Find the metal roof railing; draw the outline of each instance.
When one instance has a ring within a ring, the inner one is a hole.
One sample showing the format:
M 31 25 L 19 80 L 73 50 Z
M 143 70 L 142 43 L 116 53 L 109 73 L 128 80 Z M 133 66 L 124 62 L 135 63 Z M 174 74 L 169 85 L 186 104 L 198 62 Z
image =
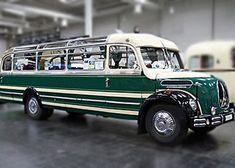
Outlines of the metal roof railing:
M 14 52 L 13 53 L 32 52 L 43 51 L 48 50 L 61 49 L 65 49 L 77 47 L 83 47 L 87 46 L 100 45 L 105 43 L 107 39 L 107 36 L 103 37 L 96 37 L 92 38 L 84 36 L 80 36 L 82 37 L 73 38 L 65 40 L 58 41 L 52 42 L 41 43 L 37 44 L 14 47 L 13 47 L 9 50 Z

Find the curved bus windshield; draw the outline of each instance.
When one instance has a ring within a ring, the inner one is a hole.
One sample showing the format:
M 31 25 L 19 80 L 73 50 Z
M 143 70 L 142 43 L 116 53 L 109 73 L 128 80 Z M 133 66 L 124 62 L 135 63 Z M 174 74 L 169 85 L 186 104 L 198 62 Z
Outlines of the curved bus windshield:
M 144 64 L 145 64 L 147 68 L 158 69 L 163 69 L 171 67 L 171 68 L 176 69 L 183 69 L 183 66 L 182 61 L 178 52 L 179 51 L 166 50 L 168 51 L 161 49 L 163 48 L 147 47 L 141 47 L 140 50 L 143 58 Z
M 173 69 L 182 69 L 184 68 L 183 63 L 181 59 L 180 55 L 178 51 L 168 50 L 167 51 L 168 58 L 170 62 Z
M 149 47 L 142 47 L 140 48 L 144 63 L 145 64 L 147 68 L 159 69 L 163 69 L 169 66 L 168 65 L 168 64 L 166 59 L 164 53 L 163 49 L 159 48 Z

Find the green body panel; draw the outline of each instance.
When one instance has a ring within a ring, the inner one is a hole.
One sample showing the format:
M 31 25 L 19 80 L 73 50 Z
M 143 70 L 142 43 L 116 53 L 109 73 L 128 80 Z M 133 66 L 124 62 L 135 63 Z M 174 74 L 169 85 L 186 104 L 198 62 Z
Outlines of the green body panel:
M 200 104 L 202 111 L 203 114 L 211 114 L 211 112 L 210 111 L 212 106 L 216 107 L 217 109 L 217 113 L 220 113 L 224 111 L 224 110 L 220 108 L 218 100 L 217 81 L 219 80 L 213 77 L 209 77 L 207 78 L 174 78 L 174 80 L 180 80 L 178 81 L 185 80 L 191 80 L 194 84 L 197 82 L 198 82 L 200 86 L 198 86 L 198 94 L 197 91 L 196 86 L 193 85 L 192 87 L 188 88 L 179 88 L 180 90 L 184 90 L 190 93 L 196 97 L 197 97 L 198 100 Z M 166 87 L 162 87 L 160 84 L 161 80 L 158 80 L 157 83 L 156 88 L 162 89 L 166 89 Z M 171 79 L 168 80 L 172 80 L 172 77 Z M 163 79 L 166 80 L 168 79 Z
M 5 86 L 28 87 L 39 88 L 43 88 L 57 90 L 57 89 L 68 90 L 76 90 L 100 92 L 132 93 L 136 93 L 140 95 L 143 93 L 153 93 L 155 89 L 155 82 L 148 79 L 144 76 L 135 76 L 131 75 L 121 76 L 105 76 L 93 75 L 89 76 L 71 75 L 54 75 L 50 74 L 34 75 L 22 74 L 18 75 L 4 75 L 1 85 Z M 66 104 L 79 105 L 93 107 L 100 107 L 110 109 L 117 109 L 139 111 L 140 107 L 144 100 L 143 98 L 115 97 L 100 96 L 88 95 L 81 95 L 70 93 L 62 93 L 58 91 L 58 93 L 54 93 L 42 92 L 38 91 L 42 101 L 57 103 L 62 103 Z M 101 102 L 91 102 L 79 100 L 68 100 L 58 99 L 54 97 L 64 97 L 84 99 L 111 101 L 137 103 L 133 105 L 127 104 L 116 104 Z M 91 111 L 93 112 L 85 111 L 88 113 L 103 115 L 111 117 L 125 118 L 130 119 L 136 119 L 138 116 L 126 115 L 121 115 L 110 113 L 106 113 Z M 22 95 L 10 95 L 16 98 L 23 100 L 23 94 L 24 90 L 6 89 L 0 89 L 0 91 L 21 93 Z M 109 81 L 109 85 L 107 88 L 105 82 L 108 77 Z M 86 110 L 79 110 L 69 109 L 71 110 L 81 112 Z M 0 96 L 9 96 L 9 95 L 1 93 Z M 58 107 L 60 109 L 68 110 L 68 108 Z M 41 95 L 50 96 L 50 98 L 41 96 Z
M 2 81 L 1 86 L 12 86 L 28 88 L 27 87 L 39 88 L 43 88 L 57 90 L 72 90 L 71 93 L 64 93 L 59 91 L 55 93 L 46 92 L 42 91 L 38 91 L 42 101 L 54 103 L 68 104 L 102 108 L 110 109 L 129 110 L 136 111 L 138 112 L 146 97 L 142 97 L 140 96 L 135 98 L 110 96 L 100 95 L 82 95 L 72 93 L 78 90 L 109 93 L 127 93 L 145 94 L 150 95 L 159 90 L 167 88 L 160 85 L 161 80 L 151 80 L 142 75 L 76 75 L 78 74 L 70 75 L 36 74 L 37 75 L 25 74 L 20 74 L 18 75 L 4 75 Z M 198 88 L 198 93 L 196 93 L 196 85 L 189 88 L 176 88 L 179 90 L 184 90 L 198 98 L 203 114 L 210 114 L 210 110 L 212 106 L 217 107 L 217 113 L 224 112 L 219 106 L 217 88 L 217 79 L 213 77 L 207 78 L 175 78 L 178 80 L 190 80 L 194 83 L 198 82 L 201 84 Z M 98 111 L 90 111 L 77 109 L 68 109 L 75 112 L 89 113 L 91 114 L 130 119 L 137 119 L 137 115 L 110 113 Z M 24 90 L 12 89 L 5 88 L 0 90 L 3 92 L 9 92 L 22 93 L 20 94 L 14 94 L 0 93 L 0 96 L 7 96 L 19 99 L 17 103 L 23 103 L 23 94 Z M 74 98 L 79 100 L 58 99 L 55 97 L 61 97 Z M 84 101 L 81 99 L 98 100 L 103 100 L 99 102 L 93 101 Z M 67 107 L 55 107 L 59 109 L 68 110 Z M 106 87 L 106 80 L 109 79 L 109 85 Z M 126 104 L 121 102 L 135 103 L 133 104 Z M 107 103 L 107 101 L 112 102 L 120 102 L 118 103 Z M 44 96 L 51 96 L 49 97 L 42 97 Z

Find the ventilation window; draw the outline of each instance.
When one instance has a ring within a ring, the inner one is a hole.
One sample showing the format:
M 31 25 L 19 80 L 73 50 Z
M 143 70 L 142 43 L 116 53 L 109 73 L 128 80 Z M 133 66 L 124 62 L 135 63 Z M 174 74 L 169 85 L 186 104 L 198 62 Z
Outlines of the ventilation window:
M 3 69 L 3 71 L 11 71 L 12 65 L 12 60 L 11 56 L 8 56 L 4 59 L 2 67 Z

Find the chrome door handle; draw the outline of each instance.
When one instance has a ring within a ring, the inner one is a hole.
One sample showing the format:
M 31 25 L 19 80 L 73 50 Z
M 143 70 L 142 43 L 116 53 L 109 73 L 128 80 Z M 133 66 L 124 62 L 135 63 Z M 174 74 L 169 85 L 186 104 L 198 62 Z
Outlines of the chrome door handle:
M 0 81 L 2 84 L 3 80 L 3 76 L 0 77 Z
M 106 78 L 105 83 L 106 87 L 109 87 L 110 81 L 110 79 L 108 78 Z

